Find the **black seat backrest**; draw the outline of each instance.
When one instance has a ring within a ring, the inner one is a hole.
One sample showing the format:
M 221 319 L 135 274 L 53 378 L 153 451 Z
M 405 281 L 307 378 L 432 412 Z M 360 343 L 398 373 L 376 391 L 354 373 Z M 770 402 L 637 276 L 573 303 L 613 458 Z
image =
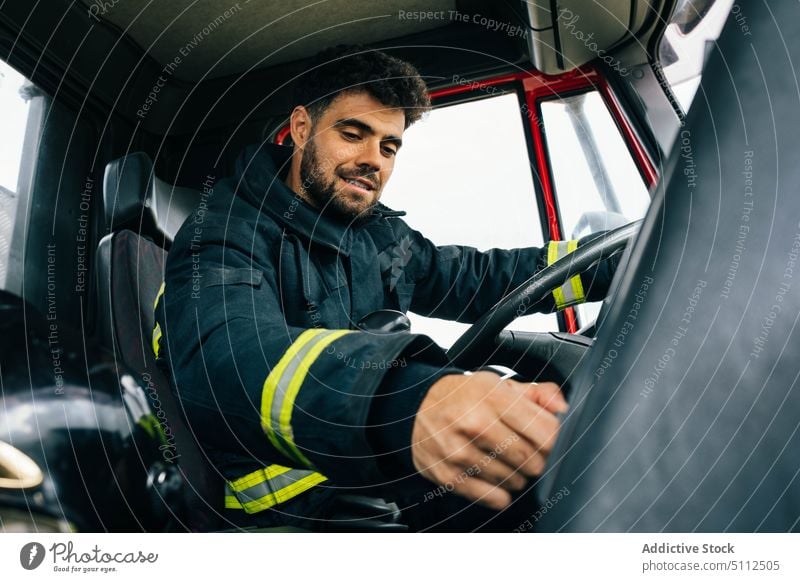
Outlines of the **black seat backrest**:
M 174 397 L 167 378 L 157 366 L 152 348 L 154 321 L 154 302 L 163 279 L 167 248 L 182 223 L 200 200 L 200 193 L 189 189 L 170 186 L 154 176 L 152 162 L 144 153 L 134 153 L 107 164 L 104 184 L 104 198 L 107 224 L 112 232 L 100 241 L 97 264 L 100 316 L 99 335 L 104 344 L 113 349 L 119 361 L 138 374 L 139 380 L 146 389 L 167 441 L 163 448 L 165 462 L 176 462 L 186 481 L 186 513 L 179 518 L 185 528 L 193 530 L 217 529 L 223 496 L 222 481 L 207 462 L 184 421 L 179 401 Z
M 155 176 L 152 162 L 147 154 L 137 151 L 107 164 L 104 182 L 104 198 L 107 225 L 113 232 L 128 228 L 152 238 L 161 246 L 168 247 L 181 225 L 199 202 L 200 193 L 196 190 L 168 184 Z
M 747 35 L 732 15 L 709 59 L 699 91 L 669 160 L 664 180 L 633 247 L 630 262 L 586 364 L 574 382 L 573 409 L 564 426 L 549 466 L 555 477 L 544 497 L 558 497 L 536 526 L 543 531 L 783 531 L 800 529 L 800 432 L 798 428 L 800 357 L 800 102 L 795 70 L 800 58 L 800 24 L 797 2 L 750 3 Z

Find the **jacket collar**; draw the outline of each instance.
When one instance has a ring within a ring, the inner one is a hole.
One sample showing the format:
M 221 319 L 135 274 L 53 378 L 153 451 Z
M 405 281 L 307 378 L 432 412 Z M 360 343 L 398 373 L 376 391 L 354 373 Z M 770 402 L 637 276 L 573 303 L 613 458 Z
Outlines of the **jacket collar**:
M 373 210 L 370 218 L 356 226 L 345 223 L 336 218 L 327 216 L 309 204 L 287 186 L 283 179 L 288 175 L 293 148 L 275 144 L 249 145 L 238 158 L 236 164 L 236 177 L 239 184 L 238 193 L 262 212 L 266 213 L 275 221 L 311 242 L 325 245 L 345 255 L 350 255 L 353 236 L 365 226 L 383 218 L 406 215 L 405 211 L 394 211 L 379 203 Z

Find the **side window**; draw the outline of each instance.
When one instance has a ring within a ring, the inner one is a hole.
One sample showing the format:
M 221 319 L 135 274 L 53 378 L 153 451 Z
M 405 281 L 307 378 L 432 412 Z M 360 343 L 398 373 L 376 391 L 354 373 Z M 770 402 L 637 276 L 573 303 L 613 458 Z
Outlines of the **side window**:
M 3 113 L 3 138 L 0 142 L 0 288 L 6 288 L 11 242 L 14 235 L 14 226 L 18 203 L 18 187 L 28 114 L 28 103 L 21 90 L 28 82 L 24 77 L 4 62 L 0 60 L 0 109 Z
M 406 221 L 437 245 L 456 244 L 472 246 L 482 250 L 543 245 L 543 237 L 519 100 L 515 92 L 435 109 L 405 132 L 403 150 L 399 153 L 393 175 L 381 200 L 391 208 L 407 211 Z M 413 331 L 430 335 L 442 346 L 449 347 L 467 328 L 467 324 L 426 318 L 411 313 Z M 510 328 L 532 331 L 555 330 L 559 327 L 554 314 L 521 317 Z
M 597 90 L 541 102 L 541 112 L 556 197 L 561 219 L 562 231 L 566 239 L 575 239 L 597 231 L 614 228 L 643 217 L 650 203 L 648 189 L 611 114 Z M 594 319 L 599 306 L 589 304 L 578 306 L 579 322 L 584 325 Z

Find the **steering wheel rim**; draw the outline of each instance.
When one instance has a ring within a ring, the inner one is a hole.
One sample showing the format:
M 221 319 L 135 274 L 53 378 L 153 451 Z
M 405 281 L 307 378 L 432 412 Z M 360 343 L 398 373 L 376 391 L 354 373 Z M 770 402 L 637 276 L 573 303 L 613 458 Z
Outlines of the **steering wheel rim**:
M 536 273 L 515 289 L 510 292 L 474 323 L 452 346 L 447 352 L 447 356 L 454 365 L 469 369 L 474 366 L 474 359 L 488 347 L 495 344 L 500 333 L 514 320 L 527 314 L 533 306 L 544 298 L 554 289 L 563 284 L 575 275 L 586 270 L 595 263 L 608 258 L 623 249 L 638 231 L 641 224 L 640 220 L 612 230 L 580 247 L 554 263 Z

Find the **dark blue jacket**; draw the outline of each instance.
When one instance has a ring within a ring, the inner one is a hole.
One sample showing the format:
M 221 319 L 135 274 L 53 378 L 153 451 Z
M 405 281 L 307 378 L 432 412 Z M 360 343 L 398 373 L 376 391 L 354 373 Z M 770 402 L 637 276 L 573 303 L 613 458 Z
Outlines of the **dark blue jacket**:
M 374 310 L 388 308 L 472 323 L 511 290 L 548 263 L 547 247 L 483 252 L 464 246 L 436 246 L 400 219 L 403 214 L 379 205 L 368 220 L 352 226 L 321 214 L 284 185 L 292 149 L 280 146 L 249 147 L 238 160 L 235 177 L 219 181 L 181 228 L 168 255 L 164 285 L 157 301 L 154 348 L 171 373 L 173 387 L 184 407 L 189 425 L 227 484 L 225 508 L 262 517 L 260 524 L 297 523 L 293 517 L 324 516 L 336 487 L 373 487 L 413 470 L 408 447 L 414 415 L 427 389 L 444 374 L 452 371 L 443 352 L 428 337 L 409 333 L 381 335 L 356 330 L 355 323 Z M 600 266 L 589 298 L 603 298 L 611 275 L 609 266 Z M 555 308 L 552 298 L 539 306 L 546 311 Z

